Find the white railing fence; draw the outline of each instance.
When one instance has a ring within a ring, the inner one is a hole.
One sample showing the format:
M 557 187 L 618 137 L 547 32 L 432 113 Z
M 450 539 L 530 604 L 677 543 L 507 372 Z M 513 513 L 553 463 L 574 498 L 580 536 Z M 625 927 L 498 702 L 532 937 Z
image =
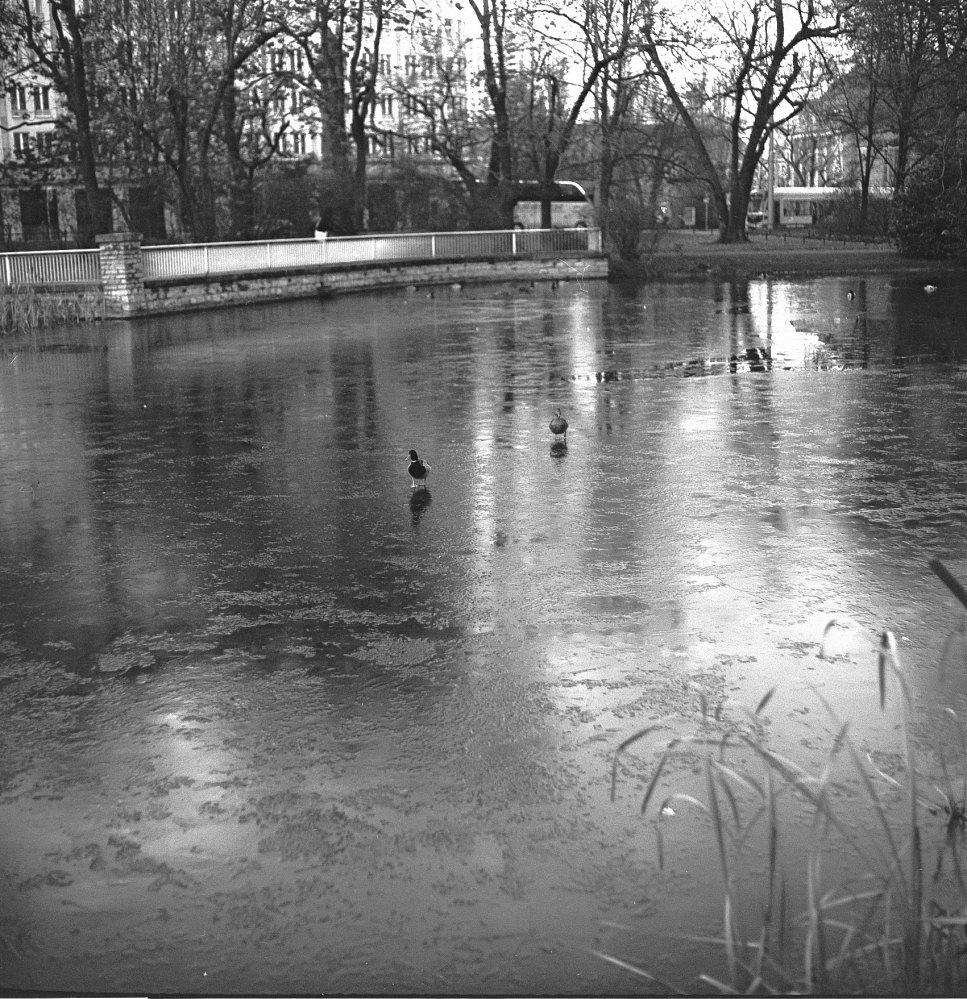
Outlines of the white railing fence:
M 145 280 L 205 276 L 231 273 L 266 272 L 292 268 L 391 261 L 529 256 L 540 253 L 567 253 L 600 252 L 600 229 L 572 229 L 383 234 L 330 238 L 323 240 L 291 240 L 142 247 L 142 254 Z
M 191 278 L 233 273 L 263 273 L 298 268 L 384 261 L 454 260 L 478 257 L 510 258 L 541 254 L 601 252 L 600 228 L 547 229 L 362 235 L 315 240 L 307 239 L 141 247 L 143 274 L 145 280 Z M 99 250 L 93 249 L 0 254 L 0 287 L 34 286 L 71 287 L 100 284 Z
M 9 253 L 0 254 L 0 288 L 23 286 L 50 286 L 65 287 L 96 286 L 100 284 L 99 250 L 94 249 Z

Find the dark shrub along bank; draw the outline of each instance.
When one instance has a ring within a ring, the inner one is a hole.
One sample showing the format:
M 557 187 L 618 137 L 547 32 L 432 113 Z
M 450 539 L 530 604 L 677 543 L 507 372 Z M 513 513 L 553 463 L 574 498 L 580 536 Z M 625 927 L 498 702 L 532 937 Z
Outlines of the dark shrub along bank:
M 903 192 L 896 196 L 894 207 L 894 234 L 901 254 L 909 257 L 967 261 L 967 157 L 961 156 L 943 158 L 937 154 L 919 166 L 912 174 Z

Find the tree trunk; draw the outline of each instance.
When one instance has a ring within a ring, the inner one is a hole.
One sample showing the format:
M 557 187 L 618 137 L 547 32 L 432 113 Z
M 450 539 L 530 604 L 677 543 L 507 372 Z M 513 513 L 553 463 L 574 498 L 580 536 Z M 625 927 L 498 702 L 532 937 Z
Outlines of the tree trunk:
M 607 207 L 610 203 L 611 197 L 611 190 L 615 165 L 614 158 L 609 142 L 605 141 L 602 144 L 602 152 L 597 189 L 595 193 L 597 222 L 601 230 L 602 246 L 607 238 L 609 230 Z
M 237 93 L 234 83 L 225 90 L 222 100 L 222 133 L 228 158 L 231 177 L 229 189 L 230 233 L 232 239 L 245 240 L 253 238 L 255 225 L 254 194 L 252 188 L 252 175 L 245 163 L 242 150 L 242 141 L 237 119 Z
M 544 173 L 541 179 L 540 187 L 541 203 L 541 229 L 552 229 L 552 203 L 554 199 L 555 180 L 554 180 L 559 163 L 557 156 L 548 153 L 544 166 Z
M 352 176 L 352 204 L 348 207 L 354 231 L 363 232 L 366 228 L 367 203 L 368 197 L 367 181 L 368 139 L 365 120 L 361 115 L 354 115 L 352 126 L 353 139 L 355 146 L 355 159 Z
M 55 52 L 51 53 L 40 40 L 41 49 L 35 52 L 41 64 L 50 71 L 52 77 L 61 87 L 74 120 L 78 170 L 88 204 L 88 217 L 85 221 L 92 229 L 78 234 L 83 245 L 94 246 L 94 236 L 100 233 L 109 233 L 113 230 L 110 192 L 101 188 L 97 173 L 97 152 L 93 132 L 85 39 L 82 25 L 73 0 L 62 0 L 51 5 Z M 30 17 L 28 5 L 24 3 L 24 8 Z M 33 40 L 33 31 L 28 37 Z

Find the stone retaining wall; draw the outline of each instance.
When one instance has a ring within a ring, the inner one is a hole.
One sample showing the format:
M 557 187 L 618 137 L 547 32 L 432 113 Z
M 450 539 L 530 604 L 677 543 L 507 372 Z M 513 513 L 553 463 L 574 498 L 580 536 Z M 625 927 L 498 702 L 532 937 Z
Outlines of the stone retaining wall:
M 257 302 L 323 296 L 411 286 L 522 281 L 606 280 L 608 276 L 608 259 L 601 255 L 568 258 L 496 260 L 492 258 L 442 262 L 334 265 L 323 269 L 300 269 L 264 274 L 229 274 L 192 280 L 180 279 L 150 280 L 144 282 L 145 296 L 144 311 L 148 313 L 194 310 Z

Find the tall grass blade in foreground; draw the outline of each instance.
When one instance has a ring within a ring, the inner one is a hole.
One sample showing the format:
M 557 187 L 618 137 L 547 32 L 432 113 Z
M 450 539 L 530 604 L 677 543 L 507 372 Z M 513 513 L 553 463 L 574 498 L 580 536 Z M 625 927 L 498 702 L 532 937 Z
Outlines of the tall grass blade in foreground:
M 649 778 L 640 811 L 646 815 L 673 758 L 704 746 L 705 801 L 681 791 L 664 797 L 655 817 L 659 866 L 665 867 L 666 812 L 674 802 L 697 810 L 709 818 L 723 890 L 722 935 L 716 939 L 725 959 L 726 980 L 700 973 L 697 988 L 678 991 L 842 994 L 967 994 L 967 886 L 960 853 L 967 824 L 967 734 L 959 717 L 949 708 L 944 711 L 945 724 L 957 736 L 940 747 L 942 787 L 921 781 L 912 734 L 913 698 L 893 634 L 884 630 L 879 641 L 876 672 L 880 707 L 885 710 L 892 691 L 897 690 L 903 736 L 902 769 L 899 779 L 884 772 L 853 743 L 848 722 L 840 722 L 822 698 L 826 711 L 839 727 L 821 774 L 814 777 L 767 746 L 761 725 L 727 725 L 718 710 L 719 737 L 678 738 L 664 745 Z M 807 911 L 793 920 L 788 914 L 789 862 L 783 863 L 783 804 L 790 794 L 811 808 L 810 844 L 801 873 Z M 766 857 L 760 924 L 754 933 L 743 932 L 741 913 L 749 910 L 748 884 L 739 877 L 741 855 L 757 842 L 763 838 Z M 866 873 L 863 888 L 823 890 L 824 858 L 829 851 L 846 848 Z M 832 779 L 834 759 L 844 752 L 870 821 L 860 832 L 840 813 L 850 805 Z M 929 883 L 924 878 L 924 823 L 931 816 L 946 818 L 929 831 L 938 842 L 938 862 Z M 738 740 L 766 770 L 762 778 L 726 760 Z M 930 566 L 967 608 L 967 591 L 937 559 Z M 620 744 L 612 771 L 612 801 L 616 791 L 618 754 L 660 727 L 653 725 Z M 751 716 L 754 723 L 773 697 L 770 689 Z M 702 702 L 703 728 L 711 724 L 706 702 Z M 635 967 L 628 962 L 598 954 L 620 966 Z M 945 874 L 943 861 L 950 856 L 950 874 Z

